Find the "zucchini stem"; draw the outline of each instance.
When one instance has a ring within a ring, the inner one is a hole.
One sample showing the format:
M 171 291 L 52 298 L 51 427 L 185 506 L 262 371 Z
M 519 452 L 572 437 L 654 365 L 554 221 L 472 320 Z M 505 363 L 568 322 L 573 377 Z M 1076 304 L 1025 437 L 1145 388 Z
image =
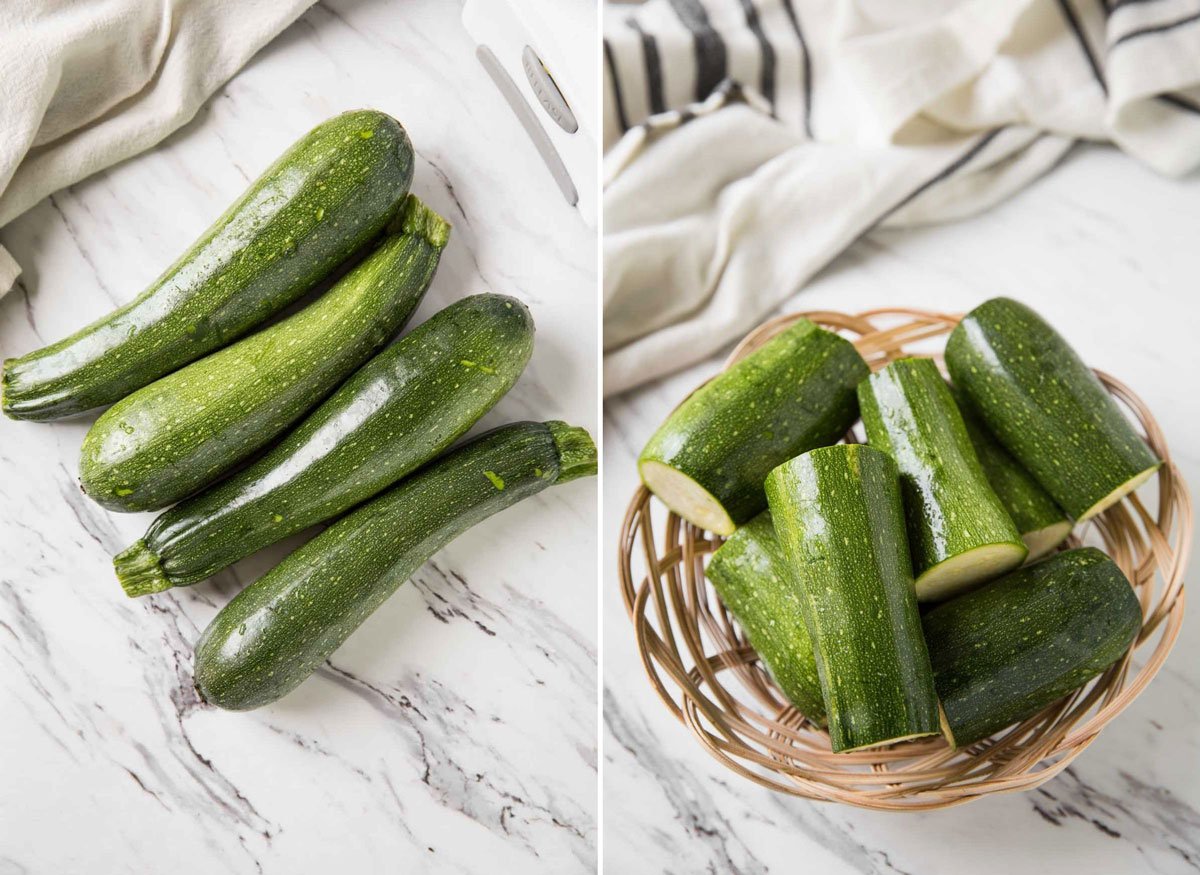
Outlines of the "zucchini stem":
M 114 571 L 126 595 L 132 598 L 164 591 L 172 586 L 162 569 L 159 558 L 144 541 L 140 539 L 113 558 Z
M 451 224 L 414 195 L 408 194 L 394 223 L 398 228 L 398 233 L 420 237 L 437 249 L 443 249 L 447 244 L 451 230 Z M 395 226 L 390 233 L 397 233 Z
M 551 432 L 560 461 L 556 483 L 563 483 L 582 477 L 596 475 L 598 466 L 596 447 L 589 433 L 583 428 L 569 425 L 561 421 L 549 421 L 544 424 Z

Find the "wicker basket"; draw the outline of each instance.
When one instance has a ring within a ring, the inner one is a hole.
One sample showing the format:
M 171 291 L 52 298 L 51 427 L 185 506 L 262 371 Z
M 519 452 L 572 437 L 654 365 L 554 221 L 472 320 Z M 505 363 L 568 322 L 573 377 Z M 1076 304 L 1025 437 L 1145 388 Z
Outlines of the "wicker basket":
M 908 742 L 862 752 L 832 754 L 827 732 L 806 721 L 782 696 L 705 578 L 704 561 L 722 540 L 670 513 L 642 486 L 632 498 L 621 530 L 618 565 L 620 584 L 644 666 L 660 698 L 713 756 L 737 773 L 765 787 L 788 794 L 882 810 L 925 810 L 953 806 L 993 793 L 1031 789 L 1051 779 L 1095 740 L 1102 728 L 1132 702 L 1162 666 L 1180 630 L 1184 612 L 1183 582 L 1192 529 L 1190 497 L 1158 426 L 1142 402 L 1122 383 L 1097 371 L 1102 382 L 1140 421 L 1149 444 L 1165 462 L 1154 479 L 1158 494 L 1153 513 L 1133 494 L 1074 532 L 1066 546 L 1077 546 L 1085 539 L 1100 544 L 1132 581 L 1143 608 L 1143 629 L 1124 658 L 1087 685 L 1029 719 L 985 741 L 954 751 L 941 739 Z M 903 355 L 941 353 L 921 348 L 925 342 L 950 332 L 960 317 L 909 309 L 880 309 L 853 316 L 823 311 L 781 316 L 757 328 L 738 345 L 726 366 L 749 353 L 802 316 L 849 336 L 874 370 Z

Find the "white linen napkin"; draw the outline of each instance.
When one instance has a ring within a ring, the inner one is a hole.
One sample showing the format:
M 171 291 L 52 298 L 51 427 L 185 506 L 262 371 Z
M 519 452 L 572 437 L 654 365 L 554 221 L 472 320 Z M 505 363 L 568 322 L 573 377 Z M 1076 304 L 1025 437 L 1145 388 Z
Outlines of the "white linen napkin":
M 912 0 L 651 0 L 639 8 L 608 6 L 605 11 L 604 374 L 606 395 L 615 394 L 702 359 L 753 327 L 856 239 L 874 227 L 911 225 L 957 219 L 997 203 L 1052 167 L 1078 139 L 1110 142 L 1162 174 L 1181 175 L 1200 165 L 1200 3 L 1190 0 L 1023 0 Z
M 5 0 L 0 5 L 0 228 L 49 194 L 150 147 L 190 120 L 203 102 L 261 48 L 312 4 L 311 0 L 63 0 Z M 0 296 L 8 291 L 20 273 L 16 261 L 0 246 Z

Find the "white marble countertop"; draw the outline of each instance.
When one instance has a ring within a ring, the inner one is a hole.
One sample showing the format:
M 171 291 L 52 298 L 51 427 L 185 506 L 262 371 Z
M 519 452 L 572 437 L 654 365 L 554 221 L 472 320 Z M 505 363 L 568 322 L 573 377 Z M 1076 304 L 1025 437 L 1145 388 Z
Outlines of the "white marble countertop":
M 89 421 L 44 425 L 0 421 L 0 783 L 0 873 L 252 873 L 426 871 L 591 872 L 596 860 L 596 480 L 555 487 L 472 530 L 438 555 L 369 620 L 316 676 L 278 704 L 249 714 L 226 713 L 199 705 L 191 690 L 191 646 L 217 609 L 286 552 L 275 547 L 202 585 L 135 601 L 122 596 L 108 557 L 141 534 L 152 515 L 110 515 L 83 497 L 76 484 L 78 449 Z M 413 190 L 455 225 L 440 270 L 412 326 L 463 295 L 492 289 L 527 301 L 539 328 L 533 360 L 517 386 L 479 426 L 518 419 L 564 419 L 596 431 L 595 240 L 579 215 L 566 205 L 520 127 L 477 62 L 455 0 L 328 0 L 310 10 L 209 101 L 196 119 L 158 148 L 52 197 L 0 232 L 0 240 L 26 269 L 20 285 L 0 302 L 0 355 L 17 355 L 53 341 L 133 297 L 171 261 L 283 150 L 313 125 L 343 110 L 368 106 L 392 113 L 406 125 L 419 154 Z
M 1018 872 L 1179 873 L 1200 871 L 1200 618 L 1194 605 L 1167 665 L 1143 695 L 1062 775 L 1035 792 L 984 799 L 949 811 L 918 814 L 875 813 L 786 797 L 759 788 L 720 766 L 662 705 L 643 674 L 612 567 L 604 580 L 604 859 L 607 872 L 782 872 L 1010 875 Z M 834 309 L 853 312 L 894 304 L 961 312 L 998 293 L 1030 302 L 1065 332 L 1086 360 L 1128 382 L 1153 409 L 1187 481 L 1200 485 L 1200 403 L 1192 383 L 1200 366 L 1200 310 L 1195 289 L 1200 270 L 1200 177 L 1174 182 L 1155 176 L 1110 149 L 1079 148 L 1043 181 L 987 214 L 956 224 L 904 232 L 875 232 L 862 239 L 782 309 Z M 605 403 L 604 550 L 615 549 L 618 527 L 636 483 L 634 457 L 661 419 L 689 388 L 718 369 L 721 357 Z M 1200 585 L 1200 569 L 1194 561 L 1188 583 Z

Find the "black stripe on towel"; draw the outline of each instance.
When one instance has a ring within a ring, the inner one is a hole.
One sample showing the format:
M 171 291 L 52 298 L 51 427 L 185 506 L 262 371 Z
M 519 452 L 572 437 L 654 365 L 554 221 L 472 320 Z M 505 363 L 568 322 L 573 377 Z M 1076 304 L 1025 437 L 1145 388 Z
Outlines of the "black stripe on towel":
M 1111 13 L 1124 6 L 1135 5 L 1142 5 L 1151 2 L 1158 2 L 1158 0 L 1111 0 L 1107 6 L 1107 11 Z
M 1180 27 L 1200 21 L 1200 13 L 1194 13 L 1190 15 L 1171 22 L 1136 29 L 1122 35 L 1110 44 L 1110 49 L 1144 36 L 1172 31 Z
M 783 0 L 783 6 L 795 33 L 800 47 L 803 76 L 803 99 L 804 103 L 803 112 L 803 123 L 805 132 L 809 138 L 814 138 L 811 123 L 812 89 L 812 66 L 809 50 L 797 15 L 793 6 L 792 0 Z
M 629 128 L 619 76 L 616 66 L 615 57 L 608 39 L 604 38 L 603 44 L 606 66 L 613 91 L 615 108 L 619 125 L 622 133 L 626 132 Z
M 724 42 L 712 26 L 705 9 L 699 0 L 670 0 L 670 4 L 681 22 L 692 34 L 695 47 L 696 65 L 696 100 L 704 100 L 727 75 L 727 54 Z
M 772 114 L 774 114 L 775 92 L 775 52 L 763 29 L 759 15 L 753 0 L 740 0 L 744 12 L 747 25 L 756 38 L 760 46 L 761 56 L 760 84 L 759 91 L 772 107 Z
M 1079 20 L 1071 6 L 1069 0 L 1058 0 L 1058 4 L 1061 9 L 1069 27 L 1073 32 L 1082 50 L 1092 72 L 1103 93 L 1107 96 L 1108 92 L 1107 85 L 1098 61 L 1091 48 L 1086 38 Z
M 637 20 L 631 17 L 626 19 L 626 23 L 639 37 L 642 45 L 645 61 L 648 99 L 651 114 L 660 114 L 666 110 L 663 85 L 663 75 L 661 59 L 656 38 L 643 30 Z
M 1168 93 L 1160 95 L 1156 98 L 1161 102 L 1168 104 L 1177 109 L 1194 114 L 1200 115 L 1200 104 L 1178 95 Z
M 876 227 L 892 215 L 941 182 L 952 176 L 987 147 L 1005 128 L 1001 126 L 983 135 L 967 150 L 935 175 L 927 180 L 895 204 L 889 208 L 872 224 L 871 228 Z

